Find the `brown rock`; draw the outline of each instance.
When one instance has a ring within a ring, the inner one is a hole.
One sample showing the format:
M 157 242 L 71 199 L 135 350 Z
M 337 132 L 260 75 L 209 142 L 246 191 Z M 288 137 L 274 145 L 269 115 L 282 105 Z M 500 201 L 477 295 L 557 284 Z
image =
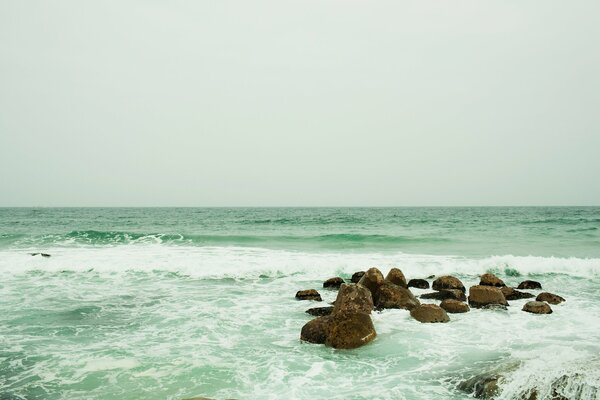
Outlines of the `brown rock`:
M 523 299 L 536 297 L 534 295 L 526 292 L 522 292 L 514 289 L 514 288 L 506 286 L 505 286 L 501 288 L 500 288 L 506 299 L 507 300 L 509 301 Z
M 555 305 L 560 304 L 560 303 L 565 301 L 565 299 L 558 295 L 547 292 L 542 292 L 536 297 L 536 301 L 544 301 L 551 304 Z
M 401 270 L 397 268 L 392 268 L 389 272 L 385 279 L 387 281 L 398 286 L 405 288 L 407 288 L 407 282 L 405 277 Z
M 375 307 L 380 310 L 383 309 L 389 309 L 393 308 L 398 309 L 405 309 L 410 310 L 421 304 L 410 291 L 409 289 L 396 285 L 390 282 L 385 282 L 379 289 L 379 297 L 378 302 Z
M 338 293 L 332 313 L 351 312 L 369 314 L 374 307 L 371 292 L 364 286 L 356 284 L 342 284 Z
M 325 343 L 326 345 L 337 349 L 351 349 L 359 347 L 368 343 L 376 337 L 376 332 L 369 314 L 359 313 L 341 313 L 330 316 L 328 334 Z
M 365 273 L 365 271 L 358 271 L 353 274 L 351 278 L 351 283 L 358 283 L 362 277 Z
M 312 343 L 320 344 L 324 344 L 328 336 L 329 330 L 329 324 L 330 316 L 323 316 L 309 321 L 302 327 L 301 332 L 301 340 L 306 341 Z
M 319 307 L 311 308 L 305 311 L 307 313 L 313 316 L 324 316 L 329 315 L 332 313 L 334 306 L 329 306 L 331 307 Z
M 374 304 L 377 304 L 378 300 L 378 295 L 379 287 L 384 283 L 384 279 L 382 274 L 380 270 L 376 268 L 371 268 L 367 270 L 358 283 L 358 284 L 368 288 L 371 292 Z
M 413 287 L 421 289 L 428 289 L 430 286 L 428 281 L 424 279 L 412 279 L 410 281 L 409 279 L 407 286 L 410 287 L 408 288 Z
M 323 284 L 323 288 L 333 288 L 338 289 L 344 282 L 344 280 L 340 277 L 334 277 L 326 280 Z
M 434 299 L 438 300 L 453 299 L 461 301 L 466 301 L 466 297 L 464 292 L 460 290 L 456 289 L 443 289 L 438 291 L 430 293 L 421 294 L 420 298 L 425 299 Z
M 470 306 L 477 308 L 482 308 L 485 306 L 494 305 L 498 305 L 507 306 L 508 304 L 501 290 L 495 287 L 480 285 L 470 287 L 469 292 L 468 302 Z
M 501 287 L 506 286 L 504 282 L 499 278 L 493 274 L 489 273 L 487 273 L 480 276 L 480 285 L 490 286 Z
M 549 314 L 553 312 L 551 308 L 547 303 L 540 301 L 529 301 L 523 306 L 522 310 L 530 313 L 541 314 Z
M 518 285 L 517 289 L 530 289 L 528 290 L 535 289 L 542 289 L 542 286 L 540 282 L 529 280 L 525 280 Z
M 456 289 L 460 290 L 464 292 L 466 291 L 464 286 L 462 282 L 458 278 L 451 276 L 442 276 L 433 281 L 432 287 L 434 290 L 451 289 Z
M 469 306 L 465 303 L 457 300 L 451 299 L 446 299 L 441 302 L 440 307 L 444 309 L 446 312 L 451 313 L 464 313 L 470 311 L 470 310 Z
M 322 301 L 322 299 L 320 295 L 317 290 L 313 289 L 309 289 L 307 290 L 302 290 L 297 292 L 295 296 L 297 300 L 309 300 Z
M 414 308 L 409 312 L 412 317 L 420 322 L 425 323 L 448 322 L 449 318 L 445 310 L 438 306 L 433 304 L 422 304 L 419 306 Z

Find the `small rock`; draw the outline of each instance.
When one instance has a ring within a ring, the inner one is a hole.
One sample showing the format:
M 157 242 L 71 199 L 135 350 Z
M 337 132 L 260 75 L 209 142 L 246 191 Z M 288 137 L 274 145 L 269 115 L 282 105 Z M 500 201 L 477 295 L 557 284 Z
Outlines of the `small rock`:
M 331 307 L 319 307 L 311 308 L 305 311 L 307 313 L 313 316 L 326 316 L 331 314 L 333 310 L 334 306 L 329 306 Z
M 528 290 L 535 289 L 542 289 L 542 286 L 540 282 L 529 280 L 525 280 L 518 285 L 517 289 L 530 289 Z
M 433 282 L 432 287 L 434 290 L 451 289 L 456 289 L 460 290 L 464 292 L 466 291 L 464 286 L 462 282 L 458 278 L 451 276 L 443 276 L 438 278 Z
M 362 277 L 365 273 L 365 271 L 360 271 L 353 273 L 353 274 L 351 278 L 351 283 L 358 283 Z
M 493 274 L 489 273 L 487 273 L 480 276 L 480 285 L 499 287 L 501 287 L 506 286 L 504 282 L 499 278 Z
M 428 289 L 430 286 L 428 281 L 424 279 L 412 279 L 410 281 L 409 279 L 407 286 L 410 287 L 408 288 L 413 287 L 421 289 Z
M 565 301 L 565 299 L 558 295 L 547 292 L 542 292 L 536 297 L 536 301 L 542 301 L 555 305 L 559 304 Z
M 344 280 L 340 277 L 334 277 L 326 280 L 323 284 L 323 288 L 333 288 L 338 289 L 344 282 Z
M 313 289 L 309 289 L 307 290 L 302 290 L 297 292 L 295 296 L 297 300 L 309 300 L 322 301 L 322 299 L 320 295 L 317 290 Z
M 501 290 L 495 287 L 481 285 L 478 285 L 470 287 L 469 292 L 468 302 L 470 306 L 477 308 L 481 308 L 485 306 L 493 304 L 497 304 L 507 306 L 508 304 Z
M 380 270 L 376 268 L 371 268 L 367 270 L 358 283 L 358 284 L 368 288 L 371 292 L 374 304 L 377 304 L 378 300 L 378 294 L 379 288 L 385 281 L 383 276 Z
M 400 269 L 396 268 L 392 268 L 389 272 L 385 279 L 387 281 L 398 286 L 405 288 L 407 288 L 407 282 L 405 277 L 403 273 Z
M 449 318 L 445 310 L 439 306 L 432 304 L 422 304 L 419 306 L 414 308 L 409 312 L 412 317 L 420 322 L 425 323 L 448 322 Z
M 309 321 L 302 327 L 300 339 L 311 343 L 324 344 L 327 338 L 329 331 L 329 324 L 330 316 L 323 316 Z
M 421 304 L 415 297 L 409 289 L 396 285 L 390 282 L 385 282 L 379 289 L 379 298 L 376 307 L 378 310 L 385 309 L 405 309 L 410 310 Z
M 464 292 L 460 290 L 456 289 L 443 289 L 438 291 L 430 293 L 427 293 L 420 295 L 420 298 L 425 299 L 434 299 L 438 300 L 453 299 L 461 301 L 465 301 L 467 300 Z
M 454 299 L 446 299 L 441 302 L 440 307 L 444 309 L 446 312 L 451 313 L 464 313 L 470 311 L 470 310 L 469 306 L 465 303 Z
M 551 308 L 547 303 L 540 301 L 529 301 L 523 306 L 522 311 L 538 314 L 549 314 L 553 312 Z
M 371 292 L 364 286 L 356 284 L 342 284 L 338 293 L 332 313 L 351 312 L 369 314 L 374 307 Z
M 369 314 L 359 313 L 339 313 L 331 316 L 321 318 L 330 318 L 329 323 L 329 328 L 325 344 L 336 349 L 353 349 L 366 344 L 373 340 L 376 336 L 376 332 Z
M 523 299 L 536 297 L 534 295 L 526 292 L 522 292 L 514 289 L 514 288 L 506 286 L 505 286 L 501 288 L 500 288 L 506 299 L 507 300 L 509 301 Z

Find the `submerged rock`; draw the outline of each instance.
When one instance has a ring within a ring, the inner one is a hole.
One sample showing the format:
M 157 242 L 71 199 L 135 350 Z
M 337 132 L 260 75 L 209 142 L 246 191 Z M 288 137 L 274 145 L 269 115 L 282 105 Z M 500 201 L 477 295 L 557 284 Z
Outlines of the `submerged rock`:
M 325 343 L 328 346 L 338 349 L 353 349 L 366 344 L 373 340 L 376 336 L 376 332 L 369 314 L 359 313 L 338 313 L 328 317 L 322 318 L 329 318 L 327 337 Z
M 538 314 L 549 314 L 553 312 L 551 308 L 547 303 L 540 301 L 529 301 L 523 306 L 522 311 Z
M 535 289 L 542 289 L 542 286 L 540 282 L 529 280 L 525 280 L 518 285 L 517 289 L 530 289 L 528 290 Z
M 379 297 L 376 306 L 377 309 L 405 309 L 410 310 L 421 304 L 415 297 L 409 289 L 402 287 L 386 281 L 379 289 Z
M 485 374 L 483 375 L 479 375 L 462 382 L 458 385 L 458 389 L 462 390 L 467 393 L 472 394 L 475 398 L 488 399 L 492 399 L 499 393 L 498 382 L 500 378 L 498 375 L 489 375 Z
M 345 283 L 343 279 L 340 277 L 334 277 L 326 280 L 323 284 L 323 288 L 338 288 L 344 283 Z
M 558 295 L 547 292 L 542 292 L 536 297 L 536 301 L 542 301 L 555 305 L 559 304 L 565 301 L 565 299 Z
M 322 299 L 320 295 L 317 290 L 313 289 L 308 289 L 306 290 L 301 290 L 297 292 L 295 296 L 297 300 L 307 300 L 322 301 Z
M 466 301 L 466 297 L 464 292 L 460 290 L 456 289 L 443 289 L 438 291 L 430 293 L 421 294 L 420 298 L 425 299 L 434 299 L 438 300 L 453 299 L 461 301 Z
M 444 323 L 450 320 L 445 310 L 439 306 L 432 304 L 422 304 L 419 306 L 414 308 L 410 311 L 410 315 L 415 319 L 420 322 L 425 323 L 437 323 L 439 322 Z
M 440 307 L 444 309 L 446 312 L 451 313 L 464 313 L 470 311 L 470 310 L 469 306 L 465 303 L 464 302 L 453 299 L 446 299 L 441 302 Z
M 499 278 L 493 274 L 489 273 L 487 273 L 480 276 L 480 285 L 499 287 L 501 287 L 506 286 L 504 282 Z
M 507 306 L 508 304 L 501 290 L 495 287 L 482 285 L 478 285 L 470 287 L 469 292 L 468 302 L 470 306 L 477 308 L 481 308 L 485 306 L 492 305 L 498 305 Z
M 432 287 L 434 290 L 451 289 L 456 289 L 460 290 L 464 292 L 466 291 L 464 286 L 462 282 L 458 278 L 451 276 L 441 276 L 433 281 Z
M 406 288 L 408 287 L 406 279 L 403 273 L 400 269 L 396 268 L 392 268 L 389 272 L 385 279 L 386 281 L 401 287 Z
M 353 274 L 351 278 L 351 283 L 358 283 L 362 277 L 365 273 L 365 271 L 358 271 L 354 273 Z
M 509 301 L 523 299 L 536 297 L 533 294 L 516 290 L 511 287 L 505 286 L 501 288 L 500 288 L 506 299 L 507 300 Z
M 366 287 L 356 284 L 342 284 L 338 293 L 332 313 L 350 312 L 363 313 L 369 314 L 373 310 L 374 306 L 371 293 Z
M 412 287 L 422 289 L 429 289 L 430 286 L 428 281 L 424 279 L 411 279 L 410 281 L 409 279 L 407 286 L 408 288 Z
M 370 290 L 373 299 L 373 303 L 377 305 L 378 299 L 378 295 L 379 288 L 385 281 L 383 276 L 380 270 L 376 268 L 371 268 L 367 270 L 358 283 L 358 284 L 363 286 Z
M 332 313 L 334 306 L 329 306 L 331 307 L 319 307 L 311 308 L 305 311 L 307 313 L 314 316 L 324 316 L 329 315 Z

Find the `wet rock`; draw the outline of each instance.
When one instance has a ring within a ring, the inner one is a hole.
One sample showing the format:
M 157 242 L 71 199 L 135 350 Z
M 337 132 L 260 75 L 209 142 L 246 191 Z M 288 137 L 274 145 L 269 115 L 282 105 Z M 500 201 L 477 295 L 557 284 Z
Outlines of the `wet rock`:
M 351 283 L 358 283 L 362 277 L 365 273 L 365 271 L 358 271 L 354 273 L 353 274 L 351 278 Z
M 424 279 L 412 279 L 408 281 L 407 287 L 413 287 L 421 289 L 428 289 L 430 286 L 428 281 Z
M 460 290 L 464 292 L 466 291 L 464 286 L 462 282 L 458 278 L 451 276 L 441 276 L 433 281 L 432 287 L 434 290 L 451 289 L 456 289 Z
M 525 292 L 518 291 L 511 287 L 506 286 L 501 288 L 500 288 L 506 299 L 506 300 L 510 301 L 535 297 L 533 294 Z
M 322 301 L 322 299 L 320 295 L 317 290 L 313 289 L 309 289 L 307 290 L 301 290 L 297 292 L 295 296 L 297 300 L 307 300 Z
M 540 282 L 529 280 L 525 280 L 518 285 L 517 289 L 529 289 L 527 290 L 536 289 L 542 289 L 542 286 Z
M 385 279 L 386 281 L 401 287 L 406 288 L 408 287 L 406 279 L 403 273 L 400 269 L 396 268 L 392 268 L 389 272 Z
M 507 311 L 508 309 L 509 308 L 505 305 L 499 304 L 487 304 L 479 308 L 481 309 L 495 311 Z
M 508 304 L 501 290 L 495 287 L 481 285 L 478 285 L 470 287 L 469 292 L 468 302 L 471 307 L 480 308 L 489 305 L 498 305 L 507 306 Z
M 530 313 L 541 314 L 549 314 L 553 312 L 551 308 L 547 303 L 540 301 L 529 301 L 523 306 L 522 311 L 525 311 Z
M 329 326 L 330 316 L 323 316 L 309 321 L 302 327 L 300 336 L 301 340 L 317 344 L 323 344 L 325 343 L 329 333 Z
M 344 283 L 345 283 L 343 279 L 340 277 L 334 277 L 326 280 L 323 284 L 323 288 L 333 288 L 337 289 Z
M 480 285 L 499 287 L 501 287 L 506 286 L 504 282 L 499 278 L 493 274 L 489 273 L 487 273 L 480 276 Z
M 440 307 L 444 309 L 446 312 L 451 313 L 464 313 L 470 311 L 470 310 L 469 306 L 465 303 L 464 302 L 453 299 L 446 299 L 441 302 Z
M 366 287 L 356 284 L 342 284 L 338 293 L 332 313 L 352 312 L 369 314 L 373 310 L 374 306 L 371 293 Z
M 460 290 L 456 289 L 443 289 L 436 292 L 422 294 L 420 297 L 422 299 L 433 299 L 438 300 L 453 299 L 461 301 L 465 301 L 467 300 L 464 292 Z
M 459 389 L 471 394 L 476 398 L 487 399 L 493 399 L 498 393 L 498 381 L 500 377 L 497 375 L 479 375 L 460 383 L 458 386 Z
M 328 346 L 338 349 L 353 349 L 364 345 L 373 340 L 376 336 L 376 332 L 369 314 L 359 313 L 338 313 L 331 316 L 321 318 L 330 318 L 328 322 L 329 326 L 325 343 Z
M 536 301 L 542 301 L 555 305 L 559 304 L 565 301 L 565 299 L 558 295 L 547 292 L 542 292 L 536 297 Z
M 384 278 L 380 270 L 376 268 L 371 268 L 367 270 L 358 283 L 358 284 L 368 288 L 371 292 L 374 304 L 377 304 L 378 300 L 378 294 L 379 288 L 384 282 Z
M 410 315 L 415 319 L 423 323 L 435 323 L 439 322 L 443 323 L 449 321 L 449 318 L 445 310 L 439 306 L 432 304 L 422 304 L 419 306 L 414 308 L 410 311 Z
M 306 314 L 307 313 L 313 316 L 326 316 L 331 314 L 333 310 L 334 306 L 329 306 L 331 307 L 317 307 L 306 310 Z
M 410 310 L 420 305 L 420 302 L 415 297 L 409 289 L 396 285 L 390 282 L 385 282 L 379 289 L 379 298 L 376 307 L 378 310 L 385 309 L 405 309 Z

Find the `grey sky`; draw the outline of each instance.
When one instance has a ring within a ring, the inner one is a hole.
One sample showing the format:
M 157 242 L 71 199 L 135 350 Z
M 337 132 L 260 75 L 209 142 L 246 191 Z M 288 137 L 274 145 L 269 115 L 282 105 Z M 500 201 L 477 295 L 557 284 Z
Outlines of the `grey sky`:
M 39 1 L 5 0 L 0 2 L 0 206 L 52 206 L 411 205 L 600 205 L 600 1 L 308 1 Z

